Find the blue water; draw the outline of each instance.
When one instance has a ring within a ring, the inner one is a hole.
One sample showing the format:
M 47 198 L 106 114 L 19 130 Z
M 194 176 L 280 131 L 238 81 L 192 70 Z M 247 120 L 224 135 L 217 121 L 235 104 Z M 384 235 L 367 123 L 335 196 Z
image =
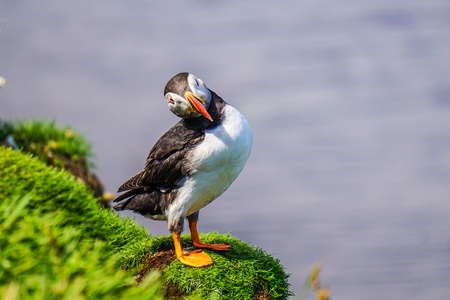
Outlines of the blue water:
M 97 172 L 109 191 L 114 191 L 125 180 L 142 168 L 148 151 L 160 135 L 178 120 L 167 109 L 162 92 L 167 79 L 181 71 L 189 71 L 203 79 L 208 86 L 245 114 L 254 129 L 254 148 L 250 159 L 242 174 L 227 192 L 200 213 L 200 231 L 229 232 L 248 242 L 261 247 L 279 259 L 291 275 L 292 291 L 299 295 L 303 282 L 315 262 L 323 264 L 322 281 L 331 287 L 333 299 L 448 299 L 450 295 L 450 2 L 434 0 L 424 1 L 263 1 L 248 3 L 237 1 L 178 1 L 174 2 L 81 0 L 70 2 L 43 0 L 39 1 L 0 1 L 0 75 L 6 78 L 6 85 L 0 91 L 0 118 L 54 118 L 61 124 L 70 124 L 93 142 Z M 166 224 L 137 217 L 154 234 L 168 234 Z

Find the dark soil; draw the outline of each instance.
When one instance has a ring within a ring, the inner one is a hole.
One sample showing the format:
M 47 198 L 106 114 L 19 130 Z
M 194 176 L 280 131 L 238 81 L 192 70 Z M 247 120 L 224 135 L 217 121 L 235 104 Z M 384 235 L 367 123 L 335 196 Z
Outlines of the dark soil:
M 140 272 L 136 276 L 137 282 L 141 282 L 145 276 L 149 273 L 154 270 L 158 270 L 160 271 L 164 270 L 167 266 L 171 264 L 174 259 L 176 259 L 175 251 L 172 249 L 170 250 L 164 250 L 160 251 L 153 255 L 148 254 L 144 259 L 141 264 L 142 268 Z M 170 282 L 166 282 L 164 285 L 164 299 L 178 299 L 186 295 L 183 291 L 179 290 L 177 286 Z
M 161 271 L 165 269 L 169 265 L 171 264 L 174 259 L 176 259 L 175 250 L 162 250 L 153 255 L 147 254 L 143 261 L 141 262 L 142 270 L 140 270 L 136 276 L 136 280 L 140 283 L 146 275 L 153 270 L 157 270 Z

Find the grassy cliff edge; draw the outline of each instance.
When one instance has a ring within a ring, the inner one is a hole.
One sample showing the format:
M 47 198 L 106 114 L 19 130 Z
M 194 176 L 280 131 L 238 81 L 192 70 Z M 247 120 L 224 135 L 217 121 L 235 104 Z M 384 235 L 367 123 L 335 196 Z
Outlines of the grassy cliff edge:
M 205 242 L 231 243 L 233 250 L 223 253 L 209 252 L 216 263 L 211 267 L 198 269 L 187 267 L 178 262 L 171 251 L 173 247 L 170 236 L 152 236 L 143 228 L 130 219 L 123 218 L 110 210 L 101 207 L 88 186 L 64 170 L 49 166 L 37 156 L 0 146 L 0 245 L 0 297 L 11 299 L 156 299 L 176 297 L 186 297 L 198 299 L 286 299 L 290 294 L 287 281 L 288 276 L 278 261 L 260 249 L 245 243 L 231 236 L 214 233 L 200 235 Z M 73 139 L 73 133 L 64 128 L 65 134 L 61 136 L 62 144 L 65 138 Z M 185 246 L 190 244 L 188 235 L 184 235 L 182 241 Z M 7 134 L 14 136 L 14 131 Z

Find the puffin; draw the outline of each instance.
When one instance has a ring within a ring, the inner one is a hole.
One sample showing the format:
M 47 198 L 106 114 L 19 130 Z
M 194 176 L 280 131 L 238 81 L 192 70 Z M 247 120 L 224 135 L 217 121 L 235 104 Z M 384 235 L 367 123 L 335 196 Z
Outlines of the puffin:
M 166 220 L 173 239 L 176 257 L 182 264 L 194 267 L 204 267 L 213 264 L 211 257 L 203 250 L 224 251 L 230 250 L 231 246 L 227 244 L 208 244 L 200 241 L 197 225 L 199 218 L 199 210 L 207 205 L 224 193 L 241 172 L 249 157 L 252 146 L 252 130 L 246 118 L 236 109 L 207 87 L 201 79 L 190 73 L 182 72 L 171 78 L 164 88 L 164 96 L 171 112 L 182 119 L 163 134 L 150 150 L 143 169 L 120 186 L 117 193 L 123 193 L 113 200 L 118 203 L 113 207 L 116 211 L 130 210 L 155 220 Z M 180 240 L 185 218 L 188 220 L 192 243 L 196 249 L 188 253 L 184 253 Z

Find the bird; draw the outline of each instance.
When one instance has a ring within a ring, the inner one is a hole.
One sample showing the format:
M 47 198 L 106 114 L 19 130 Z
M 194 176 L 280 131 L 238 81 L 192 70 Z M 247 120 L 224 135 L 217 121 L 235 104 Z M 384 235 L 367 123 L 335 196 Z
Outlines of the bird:
M 166 220 L 173 239 L 176 257 L 182 264 L 193 267 L 205 267 L 214 263 L 210 256 L 203 250 L 223 251 L 232 250 L 229 244 L 207 244 L 200 241 L 197 225 L 199 217 L 199 210 L 209 204 L 227 190 L 243 169 L 249 157 L 252 147 L 253 137 L 252 130 L 246 118 L 235 108 L 206 86 L 203 80 L 187 72 L 182 72 L 172 77 L 167 83 L 164 89 L 164 97 L 171 112 L 181 119 L 157 140 L 148 155 L 143 169 L 120 186 L 117 193 L 124 192 L 113 201 L 118 203 L 113 208 L 118 211 L 130 210 L 155 220 Z M 185 219 L 188 220 L 192 243 L 196 249 L 184 254 L 180 239 Z

